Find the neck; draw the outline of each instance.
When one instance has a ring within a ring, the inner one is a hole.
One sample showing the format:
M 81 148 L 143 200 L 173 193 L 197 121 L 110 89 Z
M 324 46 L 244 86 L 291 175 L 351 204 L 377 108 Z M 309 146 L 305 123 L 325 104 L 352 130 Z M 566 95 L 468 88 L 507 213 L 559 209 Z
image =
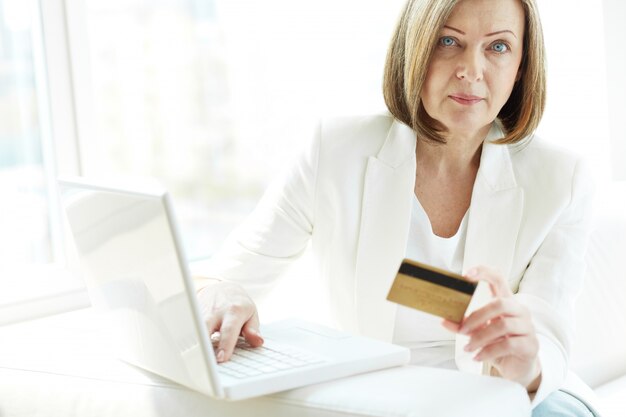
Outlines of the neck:
M 479 131 L 471 135 L 455 134 L 450 134 L 445 137 L 447 142 L 443 145 L 433 143 L 418 139 L 416 149 L 417 166 L 436 176 L 464 175 L 469 171 L 476 171 L 480 163 L 480 156 L 483 142 L 491 126 L 489 125 Z

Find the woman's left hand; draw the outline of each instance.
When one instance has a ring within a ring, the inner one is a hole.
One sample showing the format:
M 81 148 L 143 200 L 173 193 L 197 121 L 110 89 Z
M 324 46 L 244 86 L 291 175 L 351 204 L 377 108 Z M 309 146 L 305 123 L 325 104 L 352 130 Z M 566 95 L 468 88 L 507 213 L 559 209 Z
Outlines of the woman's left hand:
M 530 311 L 515 299 L 506 281 L 501 275 L 490 269 L 482 266 L 470 269 L 464 276 L 468 280 L 476 282 L 481 280 L 488 281 L 494 299 L 489 303 L 473 312 L 459 324 L 446 320 L 442 323 L 446 329 L 468 335 L 471 339 L 464 349 L 467 351 L 478 353 L 473 358 L 478 361 L 486 361 L 501 377 L 520 383 L 530 392 L 534 392 L 538 387 L 541 375 L 541 369 L 538 358 L 539 343 L 531 319 Z

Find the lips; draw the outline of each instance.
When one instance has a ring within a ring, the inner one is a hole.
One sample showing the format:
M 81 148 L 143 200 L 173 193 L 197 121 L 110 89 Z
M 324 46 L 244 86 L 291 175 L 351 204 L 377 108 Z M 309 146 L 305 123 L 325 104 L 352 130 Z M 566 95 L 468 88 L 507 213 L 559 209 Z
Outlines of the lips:
M 460 93 L 457 93 L 449 95 L 449 99 L 450 98 L 458 103 L 465 105 L 472 105 L 477 103 L 483 100 L 483 98 L 478 96 L 471 95 Z

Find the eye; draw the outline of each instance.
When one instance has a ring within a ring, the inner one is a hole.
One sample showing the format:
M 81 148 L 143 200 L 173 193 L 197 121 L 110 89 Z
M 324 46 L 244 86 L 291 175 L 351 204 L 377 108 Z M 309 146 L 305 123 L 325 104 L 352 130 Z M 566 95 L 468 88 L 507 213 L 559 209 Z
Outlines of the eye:
M 508 51 L 509 50 L 509 46 L 506 43 L 502 42 L 496 42 L 491 46 L 492 50 L 493 50 L 498 53 L 504 53 Z
M 456 44 L 456 40 L 452 37 L 448 36 L 444 36 L 439 39 L 439 43 L 441 46 L 448 47 L 454 46 Z

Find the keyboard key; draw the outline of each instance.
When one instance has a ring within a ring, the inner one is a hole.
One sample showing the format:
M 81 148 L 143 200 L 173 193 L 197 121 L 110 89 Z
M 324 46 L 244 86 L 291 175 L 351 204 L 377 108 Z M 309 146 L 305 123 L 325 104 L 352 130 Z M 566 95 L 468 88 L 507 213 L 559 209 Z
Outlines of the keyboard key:
M 265 346 L 257 348 L 252 348 L 242 339 L 238 342 L 230 361 L 220 364 L 220 372 L 224 374 L 238 379 L 283 371 L 308 365 L 324 362 L 324 359 L 307 352 L 300 351 L 291 347 L 282 347 L 284 346 L 269 348 Z

